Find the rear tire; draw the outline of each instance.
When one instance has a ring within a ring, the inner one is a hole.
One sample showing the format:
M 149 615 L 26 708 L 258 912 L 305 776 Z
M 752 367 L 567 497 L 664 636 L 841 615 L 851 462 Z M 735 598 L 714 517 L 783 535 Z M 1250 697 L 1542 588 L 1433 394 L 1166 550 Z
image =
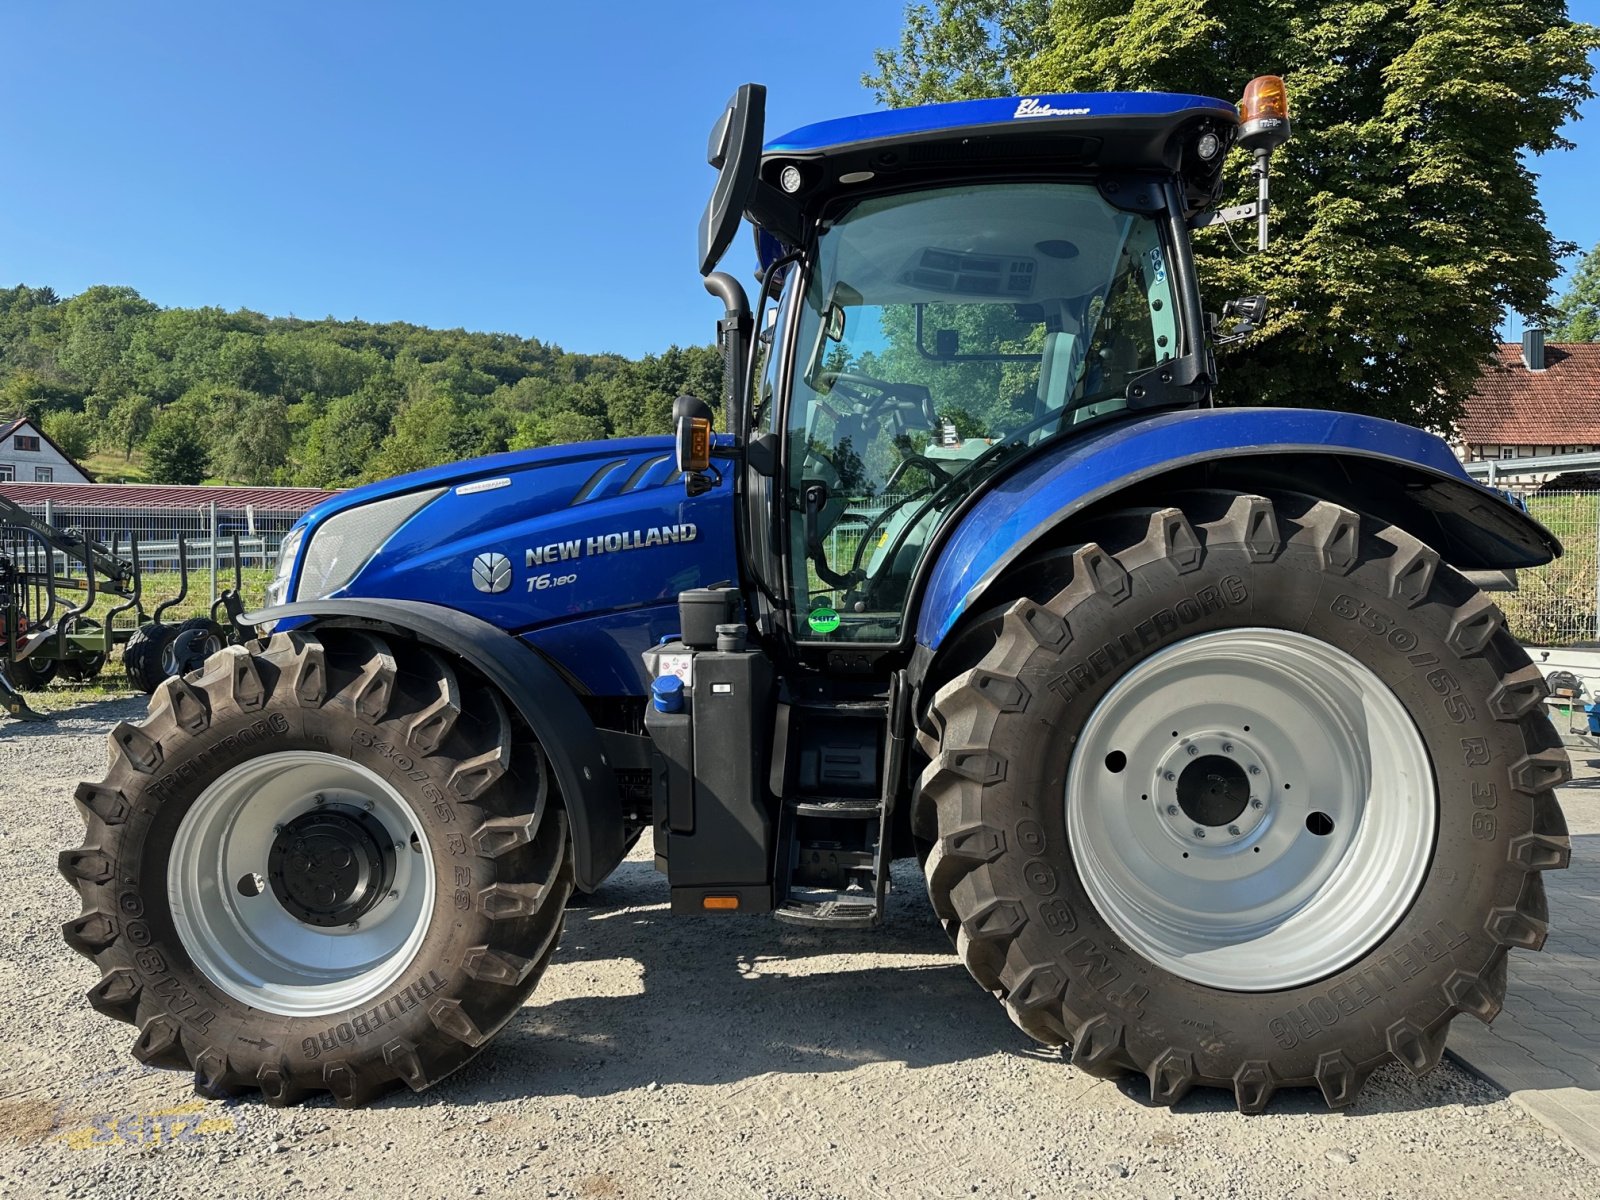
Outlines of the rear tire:
M 7 671 L 12 683 L 18 690 L 24 692 L 44 690 L 57 674 L 58 660 L 41 658 L 37 654 L 29 658 L 7 663 Z
M 1240 1111 L 1261 1112 L 1277 1087 L 1317 1085 L 1330 1108 L 1352 1105 L 1373 1068 L 1396 1058 L 1419 1076 L 1436 1065 L 1457 1012 L 1491 1021 L 1503 1003 L 1508 948 L 1540 949 L 1548 926 L 1541 871 L 1568 865 L 1567 826 L 1551 790 L 1569 777 L 1567 758 L 1541 705 L 1546 685 L 1487 598 L 1412 536 L 1325 501 L 1191 492 L 1171 508 L 1118 512 L 1093 528 L 1099 539 L 1062 558 L 1064 586 L 1011 605 L 980 662 L 939 688 L 925 720 L 918 827 L 938 837 L 925 864 L 933 904 L 972 974 L 1036 1040 L 1072 1046 L 1072 1062 L 1095 1075 L 1144 1074 L 1154 1103 L 1172 1104 L 1197 1085 L 1232 1088 Z M 1365 869 L 1376 884 L 1341 895 L 1335 881 Z M 1328 771 L 1295 771 L 1315 757 L 1320 738 Z M 1298 912 L 1319 918 L 1294 934 Z M 1173 675 L 1171 663 L 1205 667 Z
M 176 633 L 175 627 L 156 622 L 148 622 L 138 627 L 130 636 L 123 650 L 123 667 L 131 688 L 151 695 L 167 676 L 162 665 L 163 653 Z
M 542 751 L 483 681 L 458 676 L 452 660 L 426 649 L 355 631 L 291 634 L 219 652 L 199 674 L 165 681 L 144 720 L 113 731 L 109 776 L 77 790 L 88 833 L 83 846 L 60 855 L 60 870 L 82 896 L 83 914 L 63 927 L 68 944 L 95 962 L 102 975 L 87 997 L 96 1010 L 139 1027 L 134 1056 L 150 1065 L 194 1071 L 197 1090 L 210 1097 L 258 1087 L 270 1104 L 289 1104 L 321 1091 L 355 1107 L 402 1082 L 419 1092 L 462 1066 L 518 1011 L 553 954 L 573 883 L 566 817 Z

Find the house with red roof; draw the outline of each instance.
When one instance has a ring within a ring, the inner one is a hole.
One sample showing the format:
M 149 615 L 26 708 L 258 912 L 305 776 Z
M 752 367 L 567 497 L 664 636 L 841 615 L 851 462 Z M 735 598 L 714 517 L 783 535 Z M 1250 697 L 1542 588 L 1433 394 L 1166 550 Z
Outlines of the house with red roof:
M 1453 441 L 1464 461 L 1501 460 L 1600 450 L 1600 343 L 1545 343 L 1542 329 L 1527 329 L 1521 342 L 1500 344 L 1467 402 Z M 1520 477 L 1522 483 L 1538 483 L 1540 476 Z
M 86 484 L 92 482 L 91 477 L 71 457 L 61 450 L 37 424 L 28 417 L 0 417 L 0 484 L 16 482 L 45 483 L 53 482 Z

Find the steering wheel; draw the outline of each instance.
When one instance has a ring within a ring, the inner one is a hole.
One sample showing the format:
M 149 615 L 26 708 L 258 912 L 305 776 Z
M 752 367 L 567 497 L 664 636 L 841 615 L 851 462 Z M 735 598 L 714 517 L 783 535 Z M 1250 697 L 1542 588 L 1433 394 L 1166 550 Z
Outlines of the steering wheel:
M 939 422 L 929 389 L 925 385 L 888 381 L 850 371 L 824 371 L 818 377 L 818 385 L 856 406 L 860 416 L 892 417 L 900 427 L 896 432 L 904 432 L 915 426 L 907 417 L 911 412 L 923 420 L 929 430 L 937 430 Z M 883 400 L 893 401 L 891 405 L 885 407 Z

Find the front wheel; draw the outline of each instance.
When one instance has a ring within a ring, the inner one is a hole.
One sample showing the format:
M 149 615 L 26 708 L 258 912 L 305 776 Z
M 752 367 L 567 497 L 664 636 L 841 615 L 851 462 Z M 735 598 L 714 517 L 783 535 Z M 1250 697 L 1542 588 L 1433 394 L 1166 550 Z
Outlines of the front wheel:
M 110 775 L 77 791 L 88 832 L 83 847 L 61 853 L 61 870 L 82 896 L 83 913 L 63 928 L 68 944 L 94 961 L 102 974 L 87 996 L 96 1010 L 138 1026 L 134 1055 L 150 1065 L 194 1070 L 197 1089 L 210 1096 L 253 1086 L 278 1105 L 324 1090 L 345 1105 L 361 1104 L 400 1082 L 420 1091 L 464 1064 L 521 1007 L 554 952 L 572 882 L 566 818 L 541 748 L 509 715 L 497 693 L 434 651 L 353 630 L 287 635 L 214 653 L 199 674 L 169 679 L 155 692 L 147 719 L 112 732 Z
M 1001 997 L 1021 1028 L 1045 1042 L 1071 1044 L 1073 1062 L 1096 1074 L 1143 1073 L 1156 1103 L 1173 1103 L 1195 1085 L 1231 1087 L 1242 1111 L 1261 1111 L 1277 1087 L 1318 1085 L 1330 1107 L 1352 1104 L 1370 1071 L 1393 1057 L 1420 1075 L 1435 1065 L 1457 1012 L 1492 1020 L 1504 999 L 1506 950 L 1541 948 L 1547 917 L 1541 870 L 1567 865 L 1567 830 L 1551 789 L 1568 777 L 1567 759 L 1541 706 L 1546 686 L 1490 601 L 1411 536 L 1324 501 L 1192 492 L 1173 507 L 1117 513 L 1095 525 L 1098 540 L 1069 553 L 1055 593 L 1017 601 L 996 625 L 988 654 L 937 692 L 924 729 L 923 824 L 937 836 L 927 863 L 931 897 L 974 976 Z

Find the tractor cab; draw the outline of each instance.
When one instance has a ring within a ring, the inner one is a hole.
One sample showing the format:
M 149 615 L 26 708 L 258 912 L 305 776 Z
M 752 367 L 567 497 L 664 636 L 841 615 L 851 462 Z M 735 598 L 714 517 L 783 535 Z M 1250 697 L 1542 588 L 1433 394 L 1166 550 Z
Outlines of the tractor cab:
M 881 918 L 889 859 L 911 842 L 906 810 L 916 626 L 930 563 L 974 502 L 1055 445 L 1161 410 L 1207 404 L 1213 372 L 1188 241 L 1189 224 L 1219 193 L 1222 161 L 1240 126 L 1233 105 L 1202 97 L 1152 94 L 1056 95 L 950 103 L 823 122 L 762 143 L 763 89 L 741 87 L 713 131 L 708 156 L 719 177 L 701 226 L 701 271 L 724 305 L 726 439 L 712 439 L 708 405 L 680 399 L 679 461 L 691 496 L 732 475 L 742 577 L 737 586 L 683 594 L 683 638 L 647 655 L 658 690 L 645 720 L 667 769 L 657 773 L 657 844 L 678 911 L 766 911 L 800 923 L 869 925 Z M 760 286 L 753 315 L 741 284 L 714 269 L 744 219 L 756 228 Z
M 754 85 L 739 89 L 713 133 L 710 157 L 720 176 L 701 228 L 701 269 L 710 275 L 743 217 L 755 224 L 761 271 L 757 321 L 744 317 L 743 289 L 725 275 L 707 283 L 731 303 L 722 331 L 729 356 L 727 407 L 742 467 L 748 569 L 762 630 L 796 647 L 904 646 L 919 570 L 961 502 L 1035 448 L 1133 413 L 1206 404 L 1213 375 L 1187 238 L 1188 222 L 1217 196 L 1222 161 L 1239 125 L 1233 105 L 1197 96 L 1119 93 L 977 100 L 862 115 L 807 126 L 760 146 L 763 95 Z M 758 328 L 752 349 L 741 334 Z

